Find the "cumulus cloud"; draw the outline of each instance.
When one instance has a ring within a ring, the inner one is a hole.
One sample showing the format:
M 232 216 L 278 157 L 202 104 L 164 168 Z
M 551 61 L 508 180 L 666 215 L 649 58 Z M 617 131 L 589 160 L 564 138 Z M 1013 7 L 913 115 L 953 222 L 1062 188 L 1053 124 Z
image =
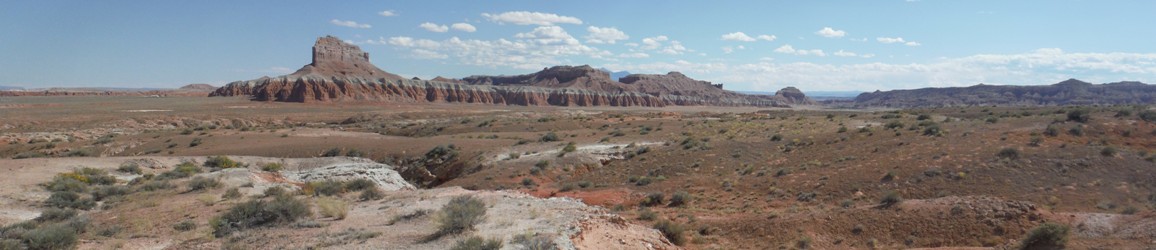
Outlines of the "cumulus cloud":
M 397 14 L 392 10 L 385 10 L 377 13 L 378 15 L 387 17 L 396 16 Z
M 358 28 L 371 28 L 372 26 L 368 24 L 364 24 L 358 23 L 354 21 L 346 21 L 335 19 L 333 19 L 329 22 L 332 24 L 345 27 Z
M 644 53 L 640 52 L 630 52 L 628 53 L 623 53 L 618 55 L 618 57 L 623 58 L 648 58 L 649 54 Z
M 587 39 L 586 42 L 596 44 L 615 44 L 619 40 L 624 40 L 629 39 L 628 35 L 614 27 L 604 27 L 589 26 L 586 30 L 590 33 L 585 38 Z
M 425 22 L 421 24 L 420 23 L 419 27 L 431 32 L 435 32 L 440 33 L 447 32 L 450 28 L 445 25 L 440 25 L 428 22 Z
M 454 60 L 464 65 L 471 65 L 493 67 L 506 67 L 518 69 L 538 69 L 556 65 L 565 64 L 574 56 L 583 56 L 595 59 L 613 61 L 619 58 L 641 58 L 650 56 L 646 54 L 630 53 L 615 56 L 613 53 L 584 45 L 559 26 L 540 26 L 528 32 L 515 34 L 512 40 L 507 39 L 487 40 L 452 38 L 444 40 L 417 39 L 403 36 L 380 39 L 400 50 L 409 52 L 408 57 L 420 59 L 445 59 Z
M 510 23 L 518 25 L 528 25 L 551 26 L 559 24 L 582 24 L 583 22 L 579 19 L 575 17 L 565 16 L 549 13 L 521 11 L 513 11 L 497 14 L 483 13 L 482 16 L 491 21 L 499 23 Z
M 756 39 L 745 34 L 746 33 L 740 32 L 732 32 L 734 33 L 730 33 L 722 35 L 721 38 L 722 40 L 733 41 L 739 41 L 748 42 L 755 41 Z
M 773 35 L 759 35 L 755 38 L 757 39 L 767 41 L 773 41 L 777 39 L 777 37 Z
M 920 46 L 923 44 L 913 41 L 906 41 L 904 38 L 900 37 L 893 37 L 895 38 L 887 37 L 877 37 L 877 41 L 881 43 L 888 44 L 898 43 L 901 44 L 908 46 Z
M 667 36 L 661 35 L 659 35 L 661 36 L 644 38 L 642 41 L 641 49 L 651 50 L 659 48 L 662 44 L 661 42 L 666 41 L 669 39 Z
M 814 33 L 816 34 L 824 37 L 831 38 L 838 38 L 846 36 L 846 32 L 842 30 L 837 30 L 830 27 L 825 27 L 820 30 Z
M 470 24 L 466 23 L 455 23 L 451 25 L 453 29 L 466 32 L 474 32 L 477 30 L 476 27 Z
M 853 52 L 850 52 L 842 50 L 839 50 L 834 53 L 833 54 L 833 55 L 841 57 L 853 57 L 857 56 L 857 54 Z
M 694 50 L 689 49 L 682 45 L 680 41 L 672 40 L 664 35 L 653 37 L 649 37 L 642 39 L 642 44 L 638 46 L 640 48 L 644 50 L 653 50 L 660 54 L 679 55 L 689 52 L 694 52 Z
M 820 56 L 821 57 L 826 56 L 826 53 L 819 49 L 806 50 L 804 49 L 794 49 L 792 45 L 787 44 L 775 49 L 774 52 L 786 54 L 803 55 L 803 56 L 810 55 Z

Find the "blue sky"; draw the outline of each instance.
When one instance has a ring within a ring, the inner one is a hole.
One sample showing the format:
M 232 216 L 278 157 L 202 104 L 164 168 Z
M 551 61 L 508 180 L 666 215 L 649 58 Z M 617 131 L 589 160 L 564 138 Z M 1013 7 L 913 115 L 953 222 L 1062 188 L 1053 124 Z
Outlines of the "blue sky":
M 224 83 L 290 73 L 310 61 L 310 48 L 317 37 L 331 34 L 361 46 L 379 68 L 405 76 L 458 78 L 471 75 L 526 74 L 551 65 L 589 65 L 639 73 L 678 71 L 695 78 L 724 84 L 731 90 L 772 91 L 792 85 L 806 91 L 879 90 L 987 84 L 1037 85 L 1075 78 L 1098 83 L 1132 80 L 1156 84 L 1156 34 L 1150 26 L 1156 23 L 1156 1 L 960 1 L 934 0 L 836 1 L 335 1 L 323 3 L 309 1 L 16 1 L 6 1 L 0 10 L 0 85 L 34 88 L 64 86 L 175 87 L 190 83 Z

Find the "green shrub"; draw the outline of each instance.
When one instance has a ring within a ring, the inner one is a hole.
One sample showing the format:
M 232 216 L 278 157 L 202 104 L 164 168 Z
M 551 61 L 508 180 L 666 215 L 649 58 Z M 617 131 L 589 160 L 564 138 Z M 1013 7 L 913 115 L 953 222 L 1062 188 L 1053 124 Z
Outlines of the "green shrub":
M 68 220 L 78 216 L 78 211 L 71 209 L 49 208 L 45 210 L 37 217 L 33 220 L 39 223 L 52 222 L 56 222 Z
M 1003 148 L 997 153 L 997 157 L 1005 159 L 1009 159 L 1014 160 L 1019 158 L 1020 156 L 1020 151 L 1014 148 Z
M 520 234 L 513 237 L 512 242 L 522 245 L 526 250 L 557 250 L 558 248 L 550 237 L 546 235 L 542 234 L 532 235 L 528 233 L 526 234 Z
M 663 220 L 656 223 L 653 228 L 658 230 L 669 240 L 673 243 L 680 246 L 685 244 L 685 240 L 683 236 L 683 233 L 685 230 L 683 226 L 674 222 Z
M 57 175 L 48 183 L 44 184 L 45 188 L 49 191 L 56 192 L 68 191 L 69 192 L 84 192 L 88 189 L 87 184 L 76 179 L 65 175 Z
M 1031 230 L 1027 236 L 1023 239 L 1017 249 L 1064 249 L 1070 229 L 1066 226 L 1052 223 L 1044 223 Z
M 283 188 L 279 186 L 274 186 L 272 187 L 267 188 L 263 191 L 263 195 L 266 197 L 273 197 L 285 195 L 287 193 L 286 189 Z
M 776 135 L 772 135 L 770 139 L 772 141 L 781 141 L 783 138 L 783 136 L 779 134 L 774 134 Z
M 594 185 L 593 184 L 591 181 L 579 181 L 578 184 L 579 187 L 582 188 L 588 188 Z
M 226 156 L 213 156 L 209 157 L 203 165 L 206 167 L 213 169 L 222 169 L 231 168 L 244 167 L 243 165 L 231 159 Z
M 279 163 L 267 163 L 261 166 L 261 170 L 264 171 L 274 172 L 281 171 L 283 168 L 283 164 Z
M 480 199 L 472 196 L 459 196 L 451 199 L 451 201 L 441 208 L 440 214 L 437 218 L 438 230 L 435 235 L 445 235 L 461 233 L 468 230 L 472 230 L 474 226 L 484 220 L 487 209 L 484 202 Z
M 167 180 L 185 178 L 193 175 L 194 174 L 203 172 L 202 168 L 191 162 L 183 162 L 177 165 L 174 169 L 163 173 L 156 178 L 163 180 Z
M 573 152 L 576 151 L 576 147 L 575 143 L 571 142 L 569 142 L 562 150 L 562 152 L 567 153 Z
M 316 195 L 334 196 L 342 194 L 346 192 L 344 183 L 339 181 L 331 180 L 327 180 L 323 181 L 318 181 L 307 183 L 312 188 Z
M 931 124 L 927 126 L 926 126 L 923 131 L 923 135 L 928 136 L 943 136 L 945 133 L 939 126 L 938 124 Z
M 1071 110 L 1067 114 L 1067 121 L 1073 121 L 1081 123 L 1087 123 L 1090 119 L 1090 110 L 1083 108 L 1079 108 Z
M 191 191 L 198 191 L 210 189 L 218 187 L 222 184 L 219 181 L 215 179 L 198 176 L 190 180 L 187 185 Z
M 127 163 L 121 164 L 117 169 L 118 172 L 132 174 L 139 174 L 143 173 L 141 168 L 138 164 L 129 162 Z
M 83 198 L 78 194 L 74 192 L 62 191 L 64 192 L 55 192 L 51 194 L 49 198 L 44 201 L 44 204 L 49 207 L 60 208 L 72 208 L 86 210 L 93 208 L 96 204 L 94 200 L 90 198 Z
M 290 196 L 281 195 L 276 197 L 271 201 L 257 200 L 253 200 L 238 204 L 225 213 L 217 217 L 210 221 L 213 231 L 214 236 L 219 237 L 223 237 L 235 232 L 251 228 L 273 225 L 290 223 L 305 217 L 310 216 L 311 212 L 308 205 L 304 202 Z
M 367 154 L 364 152 L 357 149 L 350 149 L 347 153 L 346 151 L 346 156 L 351 157 L 359 157 L 357 158 L 365 157 Z
M 195 138 L 189 143 L 189 147 L 195 147 L 201 145 L 203 142 L 202 138 Z
M 165 180 L 153 180 L 145 182 L 137 188 L 141 191 L 155 191 L 175 188 L 175 186 Z
M 541 160 L 536 163 L 535 164 L 534 166 L 539 168 L 542 169 L 547 169 L 550 165 L 550 161 L 546 160 Z
M 243 195 L 239 190 L 239 189 L 235 187 L 227 190 L 222 196 L 223 199 L 234 199 L 242 197 Z
M 658 214 L 655 212 L 647 208 L 645 208 L 639 211 L 639 219 L 648 221 L 652 221 L 658 218 Z
M 368 189 L 375 188 L 376 187 L 376 183 L 368 179 L 355 179 L 345 183 L 345 189 L 350 192 L 355 191 L 360 191 Z
M 19 159 L 36 158 L 40 158 L 47 157 L 47 155 L 43 153 L 36 151 L 29 151 L 27 152 L 23 152 L 18 154 L 12 157 L 14 158 L 11 159 Z
M 558 141 L 559 139 L 559 137 L 553 132 L 548 132 L 539 139 L 539 141 L 544 142 L 551 142 Z
M 906 127 L 904 126 L 906 125 L 899 121 L 891 121 L 886 124 L 883 126 L 887 129 L 900 129 Z
M 1149 122 L 1156 122 L 1156 111 L 1150 110 L 1144 110 L 1146 111 L 1142 111 L 1137 115 L 1143 120 Z
M 22 238 L 29 249 L 71 249 L 75 247 L 78 239 L 78 233 L 76 229 L 63 224 L 51 224 L 30 230 L 23 234 Z
M 131 187 L 123 186 L 99 186 L 95 187 L 91 194 L 94 200 L 101 201 L 109 197 L 119 196 L 126 195 L 132 193 Z
M 1076 126 L 1069 129 L 1068 133 L 1074 136 L 1081 136 L 1084 134 L 1083 129 L 1083 128 L 1079 126 Z
M 880 205 L 883 207 L 889 207 L 897 204 L 901 202 L 902 202 L 902 198 L 898 192 L 894 191 L 887 191 L 880 200 Z
M 334 147 L 324 152 L 321 156 L 324 157 L 333 157 L 340 156 L 342 152 L 342 149 L 340 148 Z
M 492 239 L 487 240 L 482 238 L 478 236 L 472 236 L 465 239 L 459 240 L 450 250 L 496 250 L 501 249 L 503 244 L 500 240 Z
M 527 187 L 531 187 L 536 185 L 536 182 L 532 179 L 527 177 L 522 179 L 521 182 L 522 185 Z
M 1043 134 L 1047 136 L 1052 137 L 1058 136 L 1060 132 L 1058 127 L 1054 125 L 1048 125 L 1043 133 Z
M 195 229 L 197 225 L 194 221 L 190 220 L 185 220 L 180 222 L 173 225 L 172 227 L 174 230 L 181 231 L 190 231 Z
M 644 206 L 653 206 L 662 205 L 664 200 L 664 194 L 660 192 L 655 192 L 647 195 L 640 204 Z
M 374 187 L 370 188 L 368 188 L 363 190 L 359 196 L 359 200 L 363 201 L 378 200 L 383 199 L 385 194 L 378 188 Z
M 1103 148 L 1100 153 L 1102 154 L 1101 155 L 1108 157 L 1114 157 L 1118 152 L 1118 150 L 1116 148 L 1110 146 Z
M 688 192 L 684 191 L 676 191 L 671 197 L 669 207 L 679 207 L 689 203 L 692 199 L 692 196 Z

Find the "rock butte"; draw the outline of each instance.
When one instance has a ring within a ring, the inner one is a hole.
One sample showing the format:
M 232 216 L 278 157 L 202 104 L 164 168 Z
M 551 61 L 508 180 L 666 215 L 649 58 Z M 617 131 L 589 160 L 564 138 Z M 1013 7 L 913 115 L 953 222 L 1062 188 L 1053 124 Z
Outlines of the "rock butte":
M 230 83 L 212 92 L 209 96 L 249 96 L 258 101 L 305 102 L 366 101 L 478 103 L 517 105 L 596 106 L 639 106 L 658 107 L 672 105 L 758 106 L 787 107 L 798 104 L 816 104 L 794 87 L 785 88 L 774 95 L 747 95 L 721 89 L 723 85 L 692 79 L 676 71 L 664 75 L 646 74 L 634 74 L 613 81 L 607 73 L 588 66 L 554 66 L 531 74 L 511 76 L 472 76 L 461 79 L 438 77 L 431 80 L 408 79 L 383 71 L 370 63 L 368 53 L 362 52 L 359 47 L 345 43 L 333 36 L 318 38 L 313 48 L 313 61 L 292 74 Z

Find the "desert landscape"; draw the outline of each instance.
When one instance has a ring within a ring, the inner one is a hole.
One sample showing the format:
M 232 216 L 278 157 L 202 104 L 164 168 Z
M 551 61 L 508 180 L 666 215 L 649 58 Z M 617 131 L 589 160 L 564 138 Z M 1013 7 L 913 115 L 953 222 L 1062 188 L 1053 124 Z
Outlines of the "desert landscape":
M 735 91 L 732 85 L 697 79 L 704 71 L 727 70 L 722 60 L 698 65 L 681 60 L 671 64 L 679 70 L 642 74 L 611 70 L 585 61 L 553 60 L 545 67 L 516 66 L 518 74 L 478 72 L 463 76 L 410 77 L 391 72 L 411 65 L 375 65 L 363 46 L 392 44 L 399 56 L 408 52 L 436 60 L 469 56 L 451 46 L 481 47 L 488 43 L 454 37 L 441 41 L 397 37 L 373 39 L 322 35 L 313 40 L 243 41 L 232 44 L 260 56 L 252 46 L 285 46 L 312 59 L 296 70 L 277 69 L 275 75 L 211 84 L 195 83 L 173 88 L 131 87 L 0 87 L 0 249 L 818 249 L 1156 249 L 1156 86 L 1133 80 L 1086 82 L 1077 74 L 1064 74 L 1061 82 L 1038 79 L 1026 84 L 920 85 L 925 87 L 867 91 L 851 96 L 816 96 L 807 91 L 817 84 L 774 85 L 773 92 Z M 629 41 L 618 29 L 589 26 L 590 35 L 580 42 L 558 26 L 584 23 L 576 18 L 536 12 L 508 12 L 481 16 L 500 25 L 536 25 L 532 32 L 516 34 L 514 38 L 550 40 L 497 40 L 499 45 L 523 51 L 546 45 L 614 44 Z M 698 53 L 663 35 L 624 45 L 647 56 L 621 54 L 615 59 Z M 419 28 L 435 33 L 476 31 L 468 21 L 447 26 L 424 22 Z M 778 37 L 735 32 L 715 40 L 738 42 L 773 42 Z M 1114 63 L 1081 53 L 1078 60 L 1057 67 L 1056 73 L 1089 61 L 1099 70 Z M 1139 63 L 1114 72 L 1147 72 L 1155 55 L 1126 57 Z M 595 47 L 549 47 L 532 56 L 550 57 L 570 49 L 602 55 Z M 775 65 L 780 68 L 755 74 L 758 79 L 786 71 L 773 57 L 744 67 Z M 825 52 L 784 46 L 774 53 L 826 57 Z M 919 47 L 912 39 L 878 37 L 877 43 Z M 811 35 L 840 40 L 846 32 L 826 27 Z M 371 25 L 333 19 L 331 25 L 368 30 Z M 831 56 L 865 59 L 876 56 L 839 50 Z M 1024 62 L 1032 68 L 1054 62 L 1038 59 L 1043 50 Z M 911 72 L 934 72 L 936 81 L 946 74 L 924 66 Z M 901 66 L 873 64 L 863 67 L 879 71 Z M 858 69 L 845 68 L 822 74 L 854 74 Z M 888 74 L 871 71 L 862 75 L 891 79 Z M 442 60 L 439 70 L 460 72 Z M 724 54 L 749 49 L 729 45 Z M 522 55 L 481 61 L 526 59 Z M 391 9 L 376 16 L 398 17 Z M 640 72 L 659 72 L 652 68 L 631 68 Z

